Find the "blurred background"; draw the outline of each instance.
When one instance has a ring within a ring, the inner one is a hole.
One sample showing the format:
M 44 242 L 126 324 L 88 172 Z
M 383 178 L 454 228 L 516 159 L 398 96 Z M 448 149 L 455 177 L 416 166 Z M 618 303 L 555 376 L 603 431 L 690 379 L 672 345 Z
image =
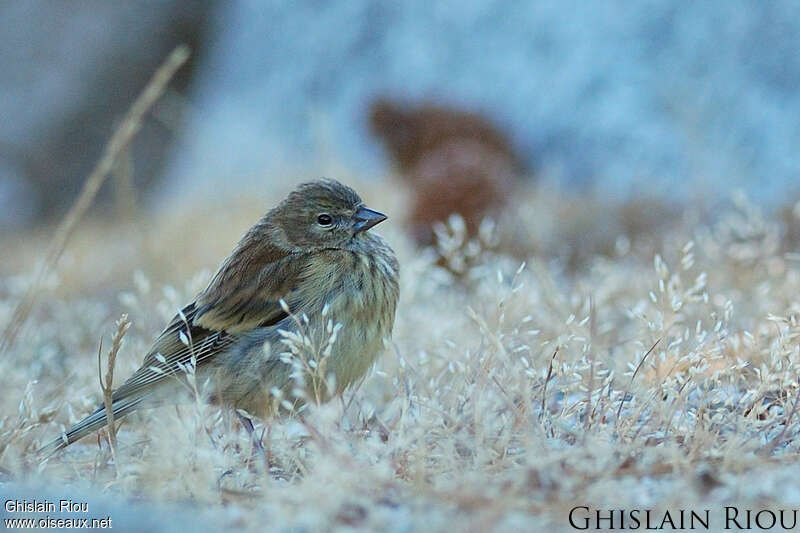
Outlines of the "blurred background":
M 0 3 L 0 226 L 4 232 L 60 218 L 72 202 L 121 117 L 162 60 L 180 42 L 192 47 L 191 61 L 175 77 L 120 164 L 128 170 L 106 185 L 97 206 L 159 210 L 178 202 L 263 191 L 280 183 L 324 175 L 414 184 L 422 198 L 448 187 L 443 205 L 414 207 L 418 213 L 456 209 L 485 213 L 503 204 L 519 181 L 619 202 L 645 197 L 672 205 L 695 199 L 711 203 L 739 188 L 765 206 L 782 206 L 795 195 L 800 174 L 800 5 L 790 0 L 765 2 L 738 0 L 696 2 L 688 0 L 619 2 L 481 0 L 388 2 L 361 0 L 334 3 L 309 0 L 289 2 L 156 0 L 136 2 L 26 0 Z M 431 241 L 427 218 L 411 229 L 419 242 Z

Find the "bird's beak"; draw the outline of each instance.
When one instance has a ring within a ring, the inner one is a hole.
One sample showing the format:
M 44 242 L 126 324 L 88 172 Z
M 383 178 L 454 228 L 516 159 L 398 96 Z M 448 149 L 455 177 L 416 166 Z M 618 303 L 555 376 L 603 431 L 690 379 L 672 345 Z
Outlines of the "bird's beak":
M 354 227 L 356 233 L 362 232 L 367 230 L 381 222 L 387 219 L 387 216 L 381 213 L 362 206 L 360 206 L 354 215 L 354 219 L 356 222 Z

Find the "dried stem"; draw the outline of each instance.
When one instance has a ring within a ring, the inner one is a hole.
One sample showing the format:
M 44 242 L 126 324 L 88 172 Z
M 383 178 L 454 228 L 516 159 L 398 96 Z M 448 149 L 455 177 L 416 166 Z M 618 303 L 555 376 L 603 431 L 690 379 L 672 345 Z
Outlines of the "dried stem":
M 129 145 L 118 155 L 114 165 L 113 172 L 115 195 L 116 210 L 121 220 L 126 222 L 134 220 L 137 210 L 137 201 L 133 175 L 134 171 L 133 157 Z
M 107 425 L 112 454 L 115 458 L 116 463 L 117 428 L 115 426 L 115 421 L 113 407 L 113 378 L 116 359 L 118 353 L 121 347 L 123 339 L 131 325 L 129 320 L 127 314 L 123 314 L 116 323 L 117 329 L 112 339 L 112 345 L 107 357 L 107 368 L 104 380 L 102 376 L 101 365 L 101 360 L 102 342 L 98 354 L 98 375 L 103 396 L 107 419 Z
M 552 356 L 549 364 L 548 371 L 543 387 L 542 396 L 539 419 L 542 420 L 545 411 L 546 405 L 546 394 L 547 386 L 552 376 L 553 366 L 554 361 L 559 351 L 560 347 L 561 346 L 557 346 Z
M 661 341 L 663 338 L 659 338 L 644 355 L 635 369 L 631 377 L 631 380 L 628 388 L 628 392 L 630 392 L 633 382 L 640 369 L 643 365 L 648 356 L 651 354 Z M 618 424 L 622 408 L 627 394 L 623 394 L 619 404 L 616 416 L 615 424 Z
M 161 96 L 175 73 L 187 60 L 189 56 L 188 46 L 180 45 L 170 54 L 134 102 L 106 145 L 103 155 L 87 178 L 77 199 L 59 226 L 45 256 L 37 275 L 17 305 L 0 341 L 0 354 L 4 354 L 13 347 L 21 329 L 29 317 L 39 295 L 43 281 L 56 265 L 77 225 L 91 206 L 100 188 L 113 168 L 120 153 L 126 149 L 140 128 L 144 116 Z
M 783 427 L 779 434 L 770 441 L 760 452 L 761 455 L 770 456 L 778 445 L 780 445 L 783 440 L 788 428 L 796 414 L 798 409 L 798 404 L 800 404 L 800 388 L 792 405 L 792 407 L 788 415 L 785 420 Z

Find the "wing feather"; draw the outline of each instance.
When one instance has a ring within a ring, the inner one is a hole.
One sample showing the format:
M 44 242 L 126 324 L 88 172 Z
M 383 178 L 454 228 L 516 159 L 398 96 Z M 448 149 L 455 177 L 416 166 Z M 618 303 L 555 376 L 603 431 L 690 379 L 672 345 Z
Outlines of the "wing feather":
M 212 331 L 192 324 L 197 311 L 193 302 L 177 314 L 156 340 L 146 356 L 142 365 L 124 384 L 114 391 L 113 400 L 116 401 L 136 395 L 143 390 L 148 389 L 151 385 L 183 371 L 181 367 L 190 364 L 193 355 L 198 366 L 203 364 L 215 355 L 235 342 L 236 336 L 223 331 Z M 182 334 L 188 344 L 181 339 Z
M 197 297 L 197 308 L 194 323 L 206 329 L 236 333 L 275 324 L 287 316 L 280 303 L 281 298 L 290 303 L 292 294 L 301 278 L 308 263 L 306 255 L 290 253 L 263 244 L 255 251 L 240 246 L 223 265 L 208 287 Z
M 152 385 L 175 376 L 194 358 L 198 367 L 204 364 L 236 342 L 242 333 L 256 328 L 274 325 L 288 316 L 280 303 L 281 298 L 293 304 L 292 295 L 307 262 L 302 254 L 279 253 L 273 248 L 263 248 L 253 251 L 240 246 L 220 269 L 206 290 L 199 295 L 196 301 L 182 309 L 172 320 L 155 341 L 140 367 L 113 395 L 114 401 L 144 395 Z

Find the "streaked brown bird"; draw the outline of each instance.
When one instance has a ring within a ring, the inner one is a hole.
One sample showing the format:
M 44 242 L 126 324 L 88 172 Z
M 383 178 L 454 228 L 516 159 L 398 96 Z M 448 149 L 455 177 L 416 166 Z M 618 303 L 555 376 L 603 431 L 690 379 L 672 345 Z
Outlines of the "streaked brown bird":
M 140 367 L 112 396 L 115 419 L 142 408 L 178 401 L 185 369 L 194 365 L 197 383 L 209 382 L 210 400 L 262 417 L 273 415 L 290 403 L 290 411 L 301 407 L 306 401 L 326 401 L 360 379 L 372 365 L 392 331 L 398 295 L 398 263 L 390 246 L 369 229 L 386 219 L 385 215 L 367 208 L 354 190 L 331 179 L 302 184 L 247 232 L 213 278 L 208 287 L 178 313 L 156 339 Z M 102 406 L 39 451 L 47 456 L 107 424 L 106 409 Z M 291 342 L 305 338 L 312 342 L 299 347 Z

